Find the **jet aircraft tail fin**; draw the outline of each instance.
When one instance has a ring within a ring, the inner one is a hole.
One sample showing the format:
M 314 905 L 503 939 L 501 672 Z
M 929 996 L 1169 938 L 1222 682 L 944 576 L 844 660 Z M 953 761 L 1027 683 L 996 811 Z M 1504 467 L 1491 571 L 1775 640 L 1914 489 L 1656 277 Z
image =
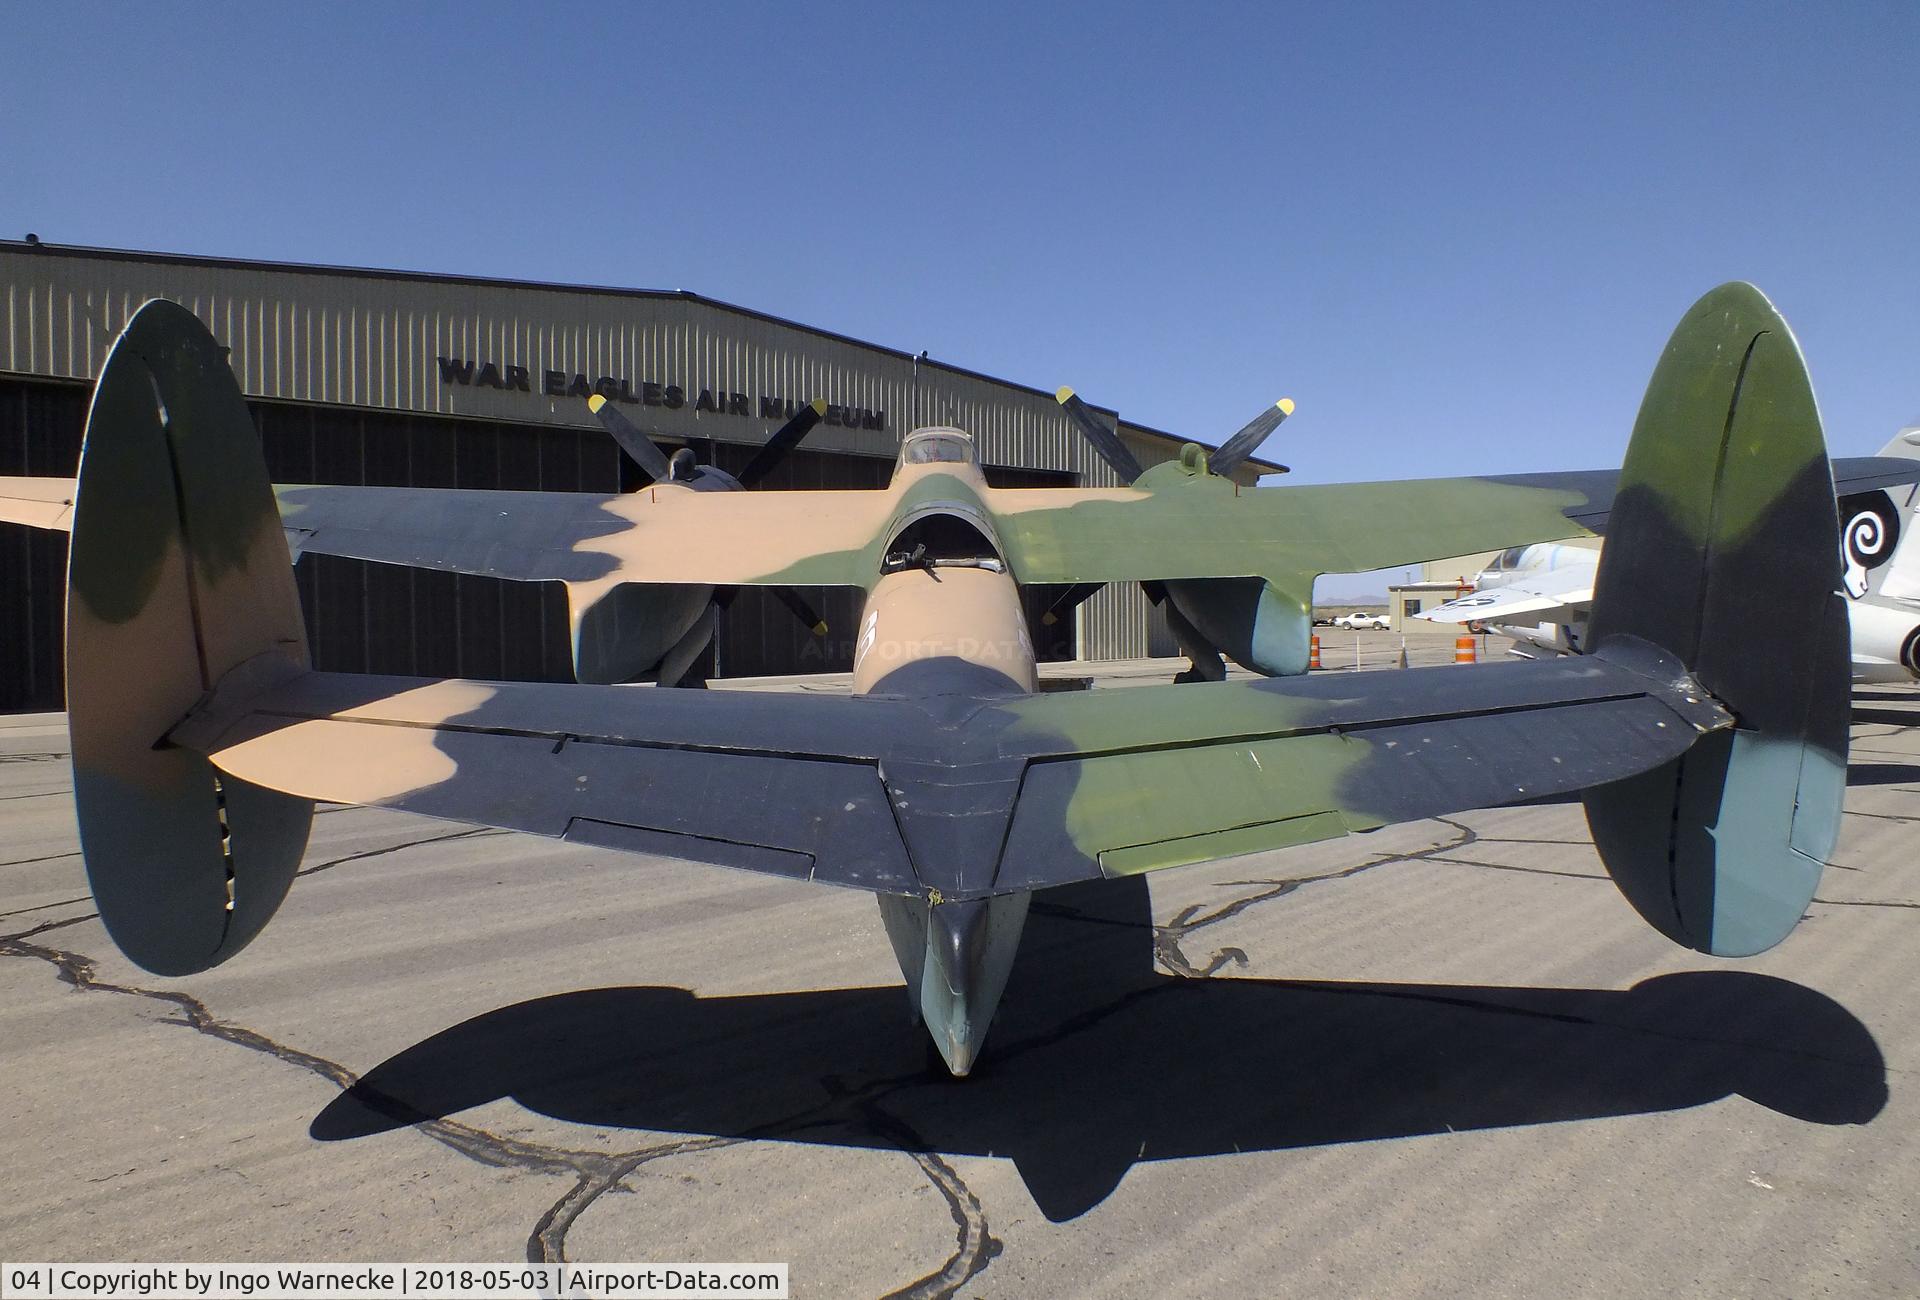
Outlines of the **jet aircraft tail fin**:
M 254 427 L 223 350 L 200 320 L 179 304 L 155 299 L 135 313 L 105 361 L 89 413 L 74 501 L 68 579 L 66 662 L 76 810 L 84 859 L 101 918 L 120 949 L 146 969 L 171 976 L 203 971 L 236 953 L 266 924 L 283 898 L 305 849 L 313 804 L 218 773 L 204 756 L 163 742 L 168 731 L 224 678 L 257 677 L 264 685 L 307 668 L 307 642 L 281 522 Z
M 1705 736 L 1681 757 L 1641 775 L 1588 791 L 1583 798 L 1596 843 L 1616 883 L 1644 918 L 1675 942 L 1715 955 L 1744 956 L 1770 948 L 1791 930 L 1811 898 L 1836 839 L 1845 784 L 1849 712 L 1847 619 L 1839 588 L 1839 540 L 1832 480 L 1814 396 L 1796 340 L 1770 301 L 1748 284 L 1716 288 L 1694 305 L 1673 334 L 1650 382 L 1627 453 L 1596 584 L 1588 645 L 1598 652 L 1649 643 L 1678 660 L 1737 717 L 1737 728 Z

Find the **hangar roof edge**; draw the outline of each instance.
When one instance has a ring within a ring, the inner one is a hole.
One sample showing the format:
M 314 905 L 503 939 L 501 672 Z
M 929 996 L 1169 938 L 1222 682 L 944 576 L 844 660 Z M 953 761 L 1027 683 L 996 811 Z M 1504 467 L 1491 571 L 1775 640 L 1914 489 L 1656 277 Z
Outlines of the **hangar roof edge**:
M 97 260 L 198 265 L 222 268 L 521 289 L 533 289 L 621 297 L 689 301 L 903 359 L 912 360 L 917 354 L 682 289 L 670 290 L 564 283 L 462 274 L 294 262 L 51 243 L 47 241 L 0 239 L 0 251 L 37 255 L 78 256 Z M 953 373 L 1048 397 L 1052 391 L 928 357 L 923 363 Z M 1116 410 L 1090 401 L 1088 405 L 1114 418 L 1128 431 L 1177 445 L 1196 440 L 1122 418 Z M 1251 456 L 1245 463 L 1271 473 L 1283 472 L 1283 465 Z

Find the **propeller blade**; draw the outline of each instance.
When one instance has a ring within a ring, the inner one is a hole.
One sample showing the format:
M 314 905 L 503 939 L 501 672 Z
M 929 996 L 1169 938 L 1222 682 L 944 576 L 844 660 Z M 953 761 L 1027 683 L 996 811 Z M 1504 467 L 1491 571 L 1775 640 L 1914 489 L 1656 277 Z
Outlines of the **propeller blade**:
M 1069 417 L 1096 452 L 1119 476 L 1124 484 L 1132 484 L 1143 471 L 1140 464 L 1115 431 L 1106 427 L 1069 387 L 1061 387 L 1055 397 Z
M 669 479 L 671 474 L 669 461 L 663 452 L 602 395 L 596 394 L 588 398 L 590 410 L 625 452 L 652 481 Z
M 745 468 L 736 476 L 744 487 L 751 487 L 782 461 L 787 455 L 824 417 L 827 405 L 823 399 L 815 399 L 779 428 L 756 453 Z
M 1077 584 L 1069 587 L 1046 609 L 1041 618 L 1042 626 L 1052 626 L 1104 586 L 1103 582 Z
M 825 636 L 829 626 L 796 591 L 789 587 L 774 586 L 767 588 L 769 592 L 784 605 L 816 636 Z
M 1255 452 L 1261 444 L 1296 408 L 1291 398 L 1283 398 L 1247 424 L 1224 443 L 1207 459 L 1212 473 L 1228 476 L 1245 460 Z

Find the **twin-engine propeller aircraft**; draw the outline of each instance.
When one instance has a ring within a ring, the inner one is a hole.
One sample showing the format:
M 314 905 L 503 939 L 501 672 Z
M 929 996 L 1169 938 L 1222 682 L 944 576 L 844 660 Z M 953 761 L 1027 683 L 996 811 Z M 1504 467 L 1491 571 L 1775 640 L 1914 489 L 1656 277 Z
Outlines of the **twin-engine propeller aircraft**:
M 909 435 L 884 492 L 693 492 L 668 482 L 623 496 L 270 487 L 250 417 L 218 343 L 187 309 L 159 300 L 140 309 L 112 349 L 95 390 L 71 511 L 44 486 L 15 484 L 9 517 L 71 528 L 66 667 L 82 852 L 104 924 L 128 957 L 161 975 L 193 974 L 234 956 L 274 914 L 301 860 L 315 800 L 377 806 L 873 891 L 918 1014 L 954 1074 L 976 1062 L 1036 890 L 1313 841 L 1446 812 L 1581 790 L 1598 848 L 1630 903 L 1676 943 L 1722 955 L 1754 954 L 1781 940 L 1809 901 L 1837 831 L 1847 761 L 1846 653 L 1832 481 L 1811 388 L 1793 335 L 1762 294 L 1740 283 L 1714 290 L 1687 312 L 1654 373 L 1621 473 L 1245 489 L 1212 472 L 1198 445 L 1119 488 L 993 490 L 964 431 L 926 428 Z M 288 529 L 314 550 L 566 583 L 576 605 L 635 584 L 706 587 L 842 584 L 865 591 L 851 697 L 383 677 L 313 671 L 289 565 Z M 1304 676 L 1313 577 L 1578 534 L 1610 509 L 1610 541 L 1596 587 L 1589 655 L 1478 668 Z M 1215 581 L 1260 585 L 1237 633 L 1274 678 L 1039 695 L 1019 585 Z
M 1901 430 L 1870 464 L 1883 465 L 1903 459 L 1909 464 L 1906 482 L 1885 482 L 1887 473 L 1870 474 L 1874 487 L 1846 476 L 1842 462 L 1835 462 L 1837 504 L 1842 526 L 1842 582 L 1850 631 L 1851 675 L 1855 683 L 1911 683 L 1920 679 L 1920 548 L 1911 525 L 1920 513 L 1920 425 Z M 1513 546 L 1476 577 L 1473 591 L 1417 616 L 1438 623 L 1491 625 L 1516 641 L 1515 653 L 1526 655 L 1578 653 L 1586 643 L 1601 550 L 1596 541 Z

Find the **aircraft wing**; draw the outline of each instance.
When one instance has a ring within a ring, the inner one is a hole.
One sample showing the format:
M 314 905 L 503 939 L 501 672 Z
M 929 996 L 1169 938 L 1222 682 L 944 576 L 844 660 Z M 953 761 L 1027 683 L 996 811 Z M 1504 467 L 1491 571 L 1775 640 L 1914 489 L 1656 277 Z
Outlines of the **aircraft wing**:
M 859 586 L 877 572 L 874 536 L 886 521 L 887 494 L 870 491 L 698 493 L 667 484 L 613 497 L 586 493 L 328 485 L 276 485 L 275 491 L 291 556 L 308 552 L 518 580 L 590 583 L 618 576 L 623 581 L 719 585 L 759 582 Z M 53 530 L 70 530 L 73 479 L 0 477 L 0 520 Z
M 1592 604 L 1597 565 L 1581 565 L 1516 579 L 1491 590 L 1474 592 L 1415 615 L 1438 623 L 1463 624 L 1469 622 L 1509 623 L 1522 616 L 1539 621 L 1570 621 L 1563 618 L 1544 617 L 1568 610 L 1570 606 Z
M 992 491 L 988 496 L 1011 567 L 1023 583 L 1073 583 L 1215 577 L 1264 577 L 1287 589 L 1303 589 L 1302 580 L 1324 572 L 1355 572 L 1532 542 L 1590 535 L 1575 516 L 1610 505 L 1611 475 L 1603 498 L 1596 495 L 1595 475 L 1537 475 L 1524 483 L 1478 478 L 1247 488 L 1210 474 L 1184 473 L 1177 463 L 1150 469 L 1132 489 L 1020 489 Z
M 1266 577 L 1290 588 L 1321 572 L 1352 572 L 1604 531 L 1618 477 L 1614 470 L 1348 484 L 1241 488 L 1218 476 L 1188 472 L 1177 462 L 1151 469 L 1134 488 L 1001 489 L 985 494 L 1012 568 L 1023 583 L 1067 583 L 1214 577 Z M 274 488 L 290 549 L 524 581 L 866 586 L 876 572 L 893 494 L 863 490 L 702 493 L 664 484 L 622 495 L 288 484 Z M 70 528 L 72 479 L 0 477 L 0 519 L 48 529 Z M 1920 480 L 1920 462 L 1890 456 L 1833 461 L 1839 495 Z
M 869 490 L 698 493 L 663 485 L 620 496 L 406 488 L 276 487 L 290 549 L 528 580 L 866 586 L 877 572 L 889 519 L 926 502 Z M 1253 575 L 1292 579 L 1304 572 L 1352 571 L 1586 533 L 1566 512 L 1592 506 L 1584 476 L 1536 476 L 1540 483 L 1508 484 L 1481 479 L 1241 489 L 1218 476 L 1153 473 L 1135 488 L 989 489 L 986 503 L 1014 574 L 1024 583 Z
M 1605 535 L 1618 482 L 1617 469 L 1495 476 L 1487 481 L 1514 487 L 1570 488 L 1581 493 L 1586 500 L 1567 509 L 1567 517 L 1592 533 Z M 1830 460 L 1837 498 L 1881 488 L 1920 482 L 1920 461 L 1894 456 L 1880 455 L 1868 457 L 1837 457 Z
M 234 670 L 168 737 L 241 781 L 307 798 L 388 807 L 596 845 L 895 893 L 963 897 L 1125 874 L 1317 840 L 1395 822 L 1579 789 L 1642 771 L 1681 754 L 1701 732 L 1731 724 L 1673 661 L 1632 663 L 1602 655 L 1475 668 L 1201 684 L 998 699 L 908 699 L 414 679 L 299 671 L 271 651 Z
M 755 492 L 695 492 L 677 485 L 662 484 L 621 495 L 381 487 L 277 486 L 275 490 L 290 548 L 296 555 L 304 551 L 513 579 L 591 583 L 599 580 L 716 585 L 778 581 L 827 585 L 862 585 L 878 569 L 853 562 L 885 520 L 886 494 L 869 491 Z M 806 571 L 805 577 L 775 579 L 767 575 L 793 564 Z

